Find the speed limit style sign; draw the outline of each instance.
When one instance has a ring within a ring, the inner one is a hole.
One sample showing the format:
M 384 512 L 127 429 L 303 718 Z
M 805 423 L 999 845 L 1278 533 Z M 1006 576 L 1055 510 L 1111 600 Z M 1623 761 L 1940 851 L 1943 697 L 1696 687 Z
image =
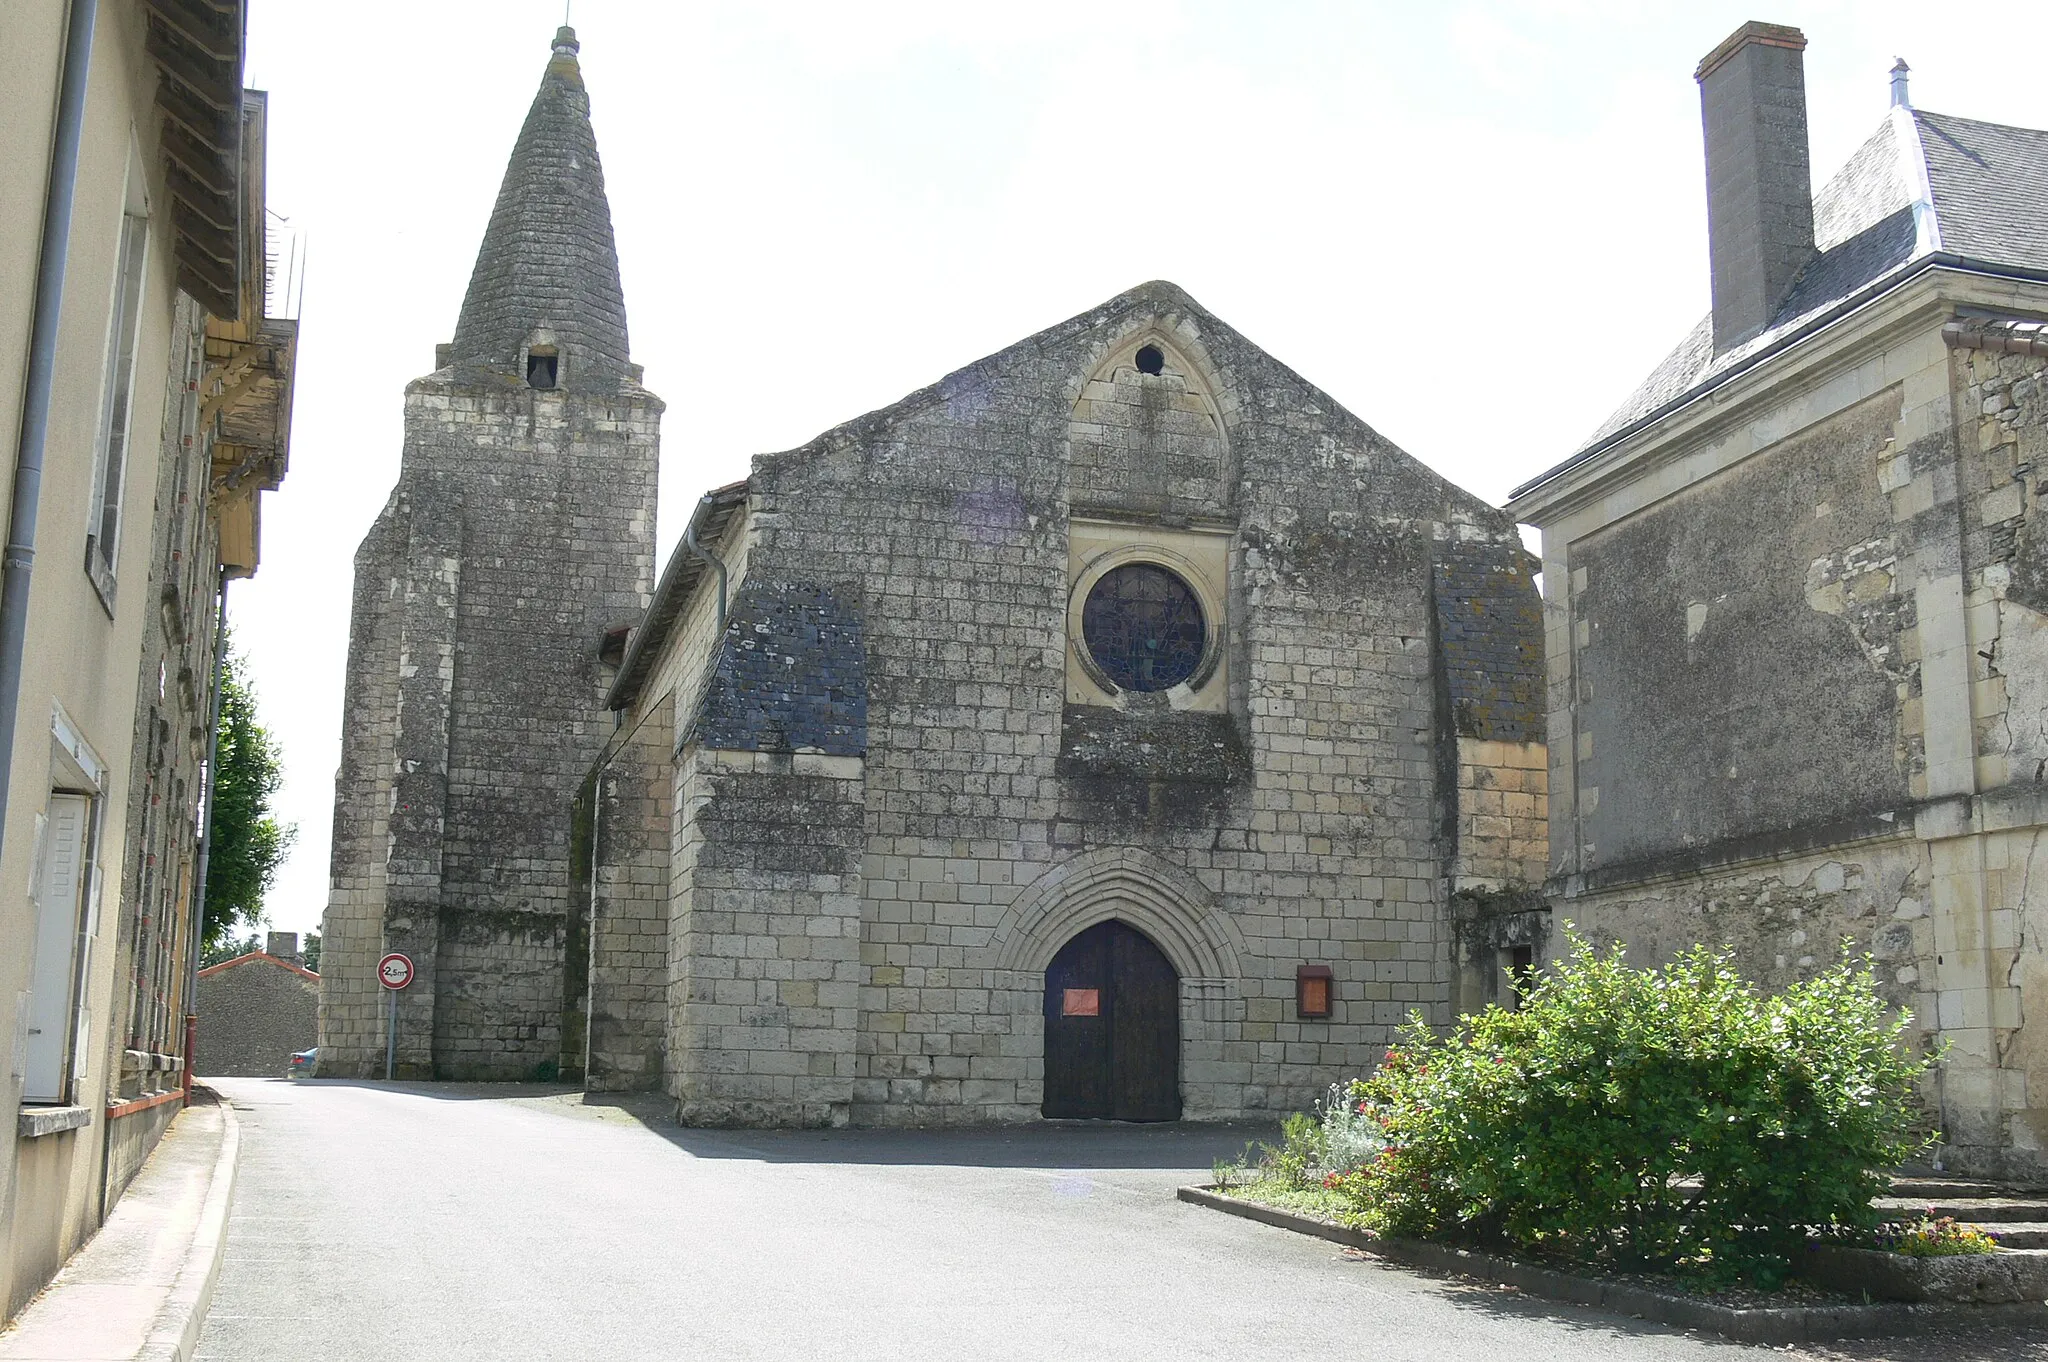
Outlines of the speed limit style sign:
M 393 952 L 382 957 L 378 965 L 378 979 L 384 988 L 395 991 L 405 989 L 414 981 L 415 967 L 410 958 L 403 953 Z

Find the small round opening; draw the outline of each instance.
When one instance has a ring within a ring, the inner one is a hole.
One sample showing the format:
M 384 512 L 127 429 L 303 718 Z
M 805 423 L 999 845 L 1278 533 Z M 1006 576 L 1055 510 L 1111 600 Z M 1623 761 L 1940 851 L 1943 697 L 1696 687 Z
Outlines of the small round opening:
M 1135 364 L 1140 373 L 1151 376 L 1161 375 L 1164 367 L 1164 356 L 1162 351 L 1154 345 L 1148 344 L 1139 348 L 1135 357 Z

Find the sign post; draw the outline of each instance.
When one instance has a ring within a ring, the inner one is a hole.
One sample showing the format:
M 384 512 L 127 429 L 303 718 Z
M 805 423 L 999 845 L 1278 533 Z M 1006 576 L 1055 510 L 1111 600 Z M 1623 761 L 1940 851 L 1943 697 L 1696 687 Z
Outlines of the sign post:
M 378 965 L 378 978 L 388 997 L 386 1076 L 387 1083 L 393 1079 L 395 1058 L 398 994 L 412 983 L 416 973 L 413 963 L 404 953 L 392 952 L 381 958 Z

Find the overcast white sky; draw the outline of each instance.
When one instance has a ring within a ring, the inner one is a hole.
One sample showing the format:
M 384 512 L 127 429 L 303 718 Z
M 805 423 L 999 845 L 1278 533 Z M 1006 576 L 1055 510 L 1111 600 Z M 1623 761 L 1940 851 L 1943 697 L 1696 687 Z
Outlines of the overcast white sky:
M 1995 35 L 1932 3 L 1368 3 L 1364 0 L 1099 0 L 705 3 L 575 0 L 574 14 L 621 254 L 635 358 L 666 402 L 659 538 L 663 560 L 702 489 L 745 475 L 751 454 L 788 448 L 1146 279 L 1169 278 L 1417 457 L 1489 500 L 1571 452 L 1708 307 L 1696 61 L 1746 18 L 1804 28 L 1813 165 L 1823 180 L 1882 119 L 1894 56 L 1911 62 L 1915 103 L 1941 112 L 2048 128 L 2048 7 L 2006 6 Z M 504 163 L 546 61 L 562 0 L 419 0 L 399 8 L 260 0 L 250 6 L 248 82 L 270 91 L 269 199 L 310 241 L 290 476 L 266 503 L 261 574 L 231 589 L 231 615 L 288 769 L 281 810 L 300 833 L 268 906 L 274 927 L 314 930 L 323 911 L 354 550 L 399 470 L 402 390 L 449 337 Z

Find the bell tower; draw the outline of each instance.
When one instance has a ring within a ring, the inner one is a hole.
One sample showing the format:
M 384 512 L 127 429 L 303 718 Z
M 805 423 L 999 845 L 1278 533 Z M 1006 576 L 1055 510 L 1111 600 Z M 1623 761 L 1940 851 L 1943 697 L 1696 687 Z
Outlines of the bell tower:
M 397 1065 L 401 1076 L 458 1079 L 550 1079 L 581 1064 L 581 974 L 569 846 L 577 787 L 608 735 L 606 633 L 641 615 L 651 594 L 660 400 L 643 388 L 631 356 L 614 237 L 574 30 L 563 26 L 513 149 L 450 343 L 438 348 L 435 371 L 407 385 L 400 479 L 357 553 L 323 967 L 321 1072 L 340 1075 L 382 1075 L 387 1011 L 374 967 L 387 950 L 411 956 L 418 980 L 398 998 Z

